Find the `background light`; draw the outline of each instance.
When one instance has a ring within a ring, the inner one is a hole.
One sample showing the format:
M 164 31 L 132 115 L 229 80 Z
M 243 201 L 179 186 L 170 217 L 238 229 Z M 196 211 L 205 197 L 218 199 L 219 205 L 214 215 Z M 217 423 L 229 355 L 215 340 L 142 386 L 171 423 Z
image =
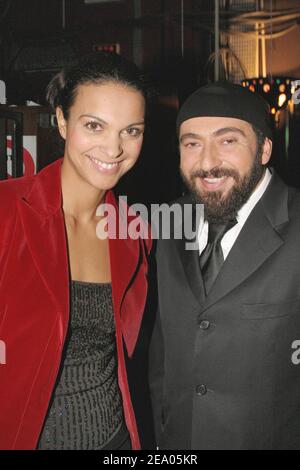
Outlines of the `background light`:
M 283 93 L 279 95 L 278 100 L 278 106 L 281 108 L 286 101 L 287 98 L 285 94 Z
M 242 81 L 242 85 L 247 88 L 251 91 L 259 94 L 267 101 L 270 106 L 272 116 L 277 114 L 276 113 L 282 109 L 287 106 L 292 97 L 292 93 L 291 84 L 292 79 L 285 77 L 257 77 L 253 78 L 248 78 Z

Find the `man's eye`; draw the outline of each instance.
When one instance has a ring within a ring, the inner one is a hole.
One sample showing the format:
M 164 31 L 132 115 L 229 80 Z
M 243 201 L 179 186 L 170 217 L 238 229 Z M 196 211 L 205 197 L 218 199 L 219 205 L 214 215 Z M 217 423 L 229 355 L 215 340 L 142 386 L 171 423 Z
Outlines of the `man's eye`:
M 100 124 L 98 122 L 94 121 L 90 121 L 86 123 L 85 122 L 85 126 L 88 130 L 93 131 L 97 131 L 102 130 L 102 128 Z
M 226 145 L 231 144 L 232 144 L 236 142 L 236 139 L 230 138 L 226 139 L 222 142 Z
M 186 142 L 184 145 L 185 147 L 190 148 L 195 148 L 199 146 L 199 143 L 197 142 Z

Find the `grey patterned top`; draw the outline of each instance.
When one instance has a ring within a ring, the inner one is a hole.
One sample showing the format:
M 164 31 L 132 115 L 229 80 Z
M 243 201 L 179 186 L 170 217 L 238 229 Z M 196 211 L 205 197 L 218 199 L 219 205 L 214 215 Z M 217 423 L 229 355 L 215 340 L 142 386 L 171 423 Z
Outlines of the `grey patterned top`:
M 112 299 L 111 284 L 100 284 L 76 281 L 72 281 L 70 297 L 71 313 L 70 324 L 60 372 L 40 438 L 37 449 L 100 449 L 108 446 L 111 440 L 115 440 L 118 434 L 128 435 L 123 416 L 122 400 L 117 379 L 117 358 L 115 336 L 115 329 Z

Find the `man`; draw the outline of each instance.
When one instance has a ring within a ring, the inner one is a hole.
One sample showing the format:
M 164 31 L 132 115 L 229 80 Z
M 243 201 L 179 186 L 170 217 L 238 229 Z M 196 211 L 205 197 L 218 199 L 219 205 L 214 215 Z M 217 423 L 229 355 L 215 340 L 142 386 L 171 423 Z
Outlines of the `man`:
M 151 387 L 156 426 L 157 444 L 162 449 L 300 449 L 300 195 L 298 191 L 287 187 L 273 170 L 267 168 L 272 149 L 272 136 L 267 105 L 262 98 L 237 85 L 226 83 L 215 83 L 201 88 L 188 98 L 179 112 L 177 124 L 180 146 L 182 176 L 190 192 L 180 201 L 181 207 L 188 203 L 203 203 L 205 222 L 199 224 L 197 250 L 188 250 L 186 239 L 159 240 L 157 252 L 159 299 L 159 311 L 151 347 Z

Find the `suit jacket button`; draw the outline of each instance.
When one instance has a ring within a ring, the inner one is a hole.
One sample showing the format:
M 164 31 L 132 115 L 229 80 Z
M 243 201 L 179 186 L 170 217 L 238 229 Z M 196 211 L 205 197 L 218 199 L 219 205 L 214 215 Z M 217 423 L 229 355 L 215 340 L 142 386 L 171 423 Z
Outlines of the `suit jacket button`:
M 196 390 L 197 395 L 203 396 L 204 395 L 207 393 L 207 386 L 204 384 L 200 384 L 202 385 L 197 385 Z
M 199 325 L 200 329 L 205 330 L 209 329 L 210 327 L 210 322 L 208 320 L 204 320 L 202 321 L 201 321 Z

